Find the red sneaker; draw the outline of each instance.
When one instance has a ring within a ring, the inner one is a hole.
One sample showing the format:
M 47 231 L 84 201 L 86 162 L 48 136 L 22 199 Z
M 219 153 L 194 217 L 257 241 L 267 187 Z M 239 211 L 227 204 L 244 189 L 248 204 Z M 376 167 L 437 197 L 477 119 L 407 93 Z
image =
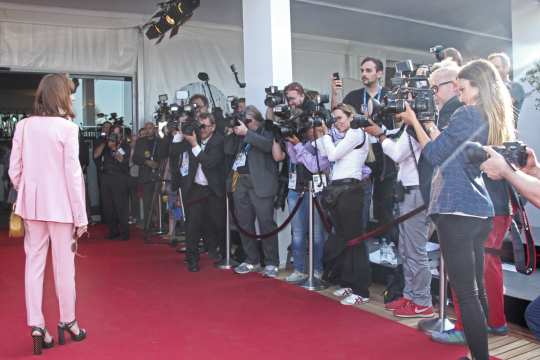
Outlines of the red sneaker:
M 395 310 L 394 311 L 394 316 L 398 317 L 409 318 L 429 318 L 434 316 L 434 314 L 432 306 L 420 306 L 411 301 L 404 306 Z
M 398 309 L 404 306 L 408 303 L 410 302 L 410 300 L 403 297 L 385 304 L 385 310 L 389 311 L 393 311 Z

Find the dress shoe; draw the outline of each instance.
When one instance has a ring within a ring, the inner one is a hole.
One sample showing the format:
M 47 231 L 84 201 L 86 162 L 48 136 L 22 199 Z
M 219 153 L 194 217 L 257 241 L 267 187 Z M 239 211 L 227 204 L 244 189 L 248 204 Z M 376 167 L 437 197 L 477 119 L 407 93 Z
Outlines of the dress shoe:
M 106 237 L 107 238 L 105 239 L 112 240 L 116 239 L 120 237 L 120 233 L 108 233 L 110 234 Z
M 188 261 L 188 271 L 193 272 L 199 272 L 200 270 L 199 265 L 197 261 Z

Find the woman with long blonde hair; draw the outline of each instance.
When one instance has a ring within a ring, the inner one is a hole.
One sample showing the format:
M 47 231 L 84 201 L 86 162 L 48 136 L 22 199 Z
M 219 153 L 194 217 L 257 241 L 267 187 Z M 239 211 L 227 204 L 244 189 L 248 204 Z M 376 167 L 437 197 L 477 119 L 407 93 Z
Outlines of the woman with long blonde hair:
M 447 265 L 448 275 L 461 307 L 464 332 L 469 347 L 474 360 L 488 360 L 489 356 L 488 348 L 486 318 L 489 311 L 483 277 L 484 273 L 484 244 L 493 227 L 494 206 L 479 168 L 479 164 L 471 163 L 466 155 L 465 149 L 468 141 L 478 142 L 483 145 L 497 145 L 513 138 L 511 101 L 505 85 L 492 64 L 484 60 L 475 60 L 465 65 L 458 74 L 460 101 L 465 104 L 453 114 L 447 128 L 441 134 L 433 123 L 420 123 L 409 105 L 404 113 L 397 115 L 414 128 L 425 157 L 436 169 L 433 178 L 428 213 L 436 225 L 443 257 Z

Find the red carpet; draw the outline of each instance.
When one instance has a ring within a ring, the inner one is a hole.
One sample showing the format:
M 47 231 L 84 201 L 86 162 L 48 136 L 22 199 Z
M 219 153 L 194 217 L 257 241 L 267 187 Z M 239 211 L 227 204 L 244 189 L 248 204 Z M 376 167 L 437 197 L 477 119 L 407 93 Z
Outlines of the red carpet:
M 240 276 L 212 268 L 207 260 L 202 261 L 202 272 L 193 274 L 186 271 L 181 256 L 165 245 L 145 245 L 138 239 L 125 242 L 117 242 L 92 239 L 82 242 L 78 250 L 87 257 L 78 259 L 78 316 L 82 325 L 88 329 L 88 339 L 81 343 L 69 343 L 45 351 L 42 358 L 59 359 L 284 359 L 369 359 L 454 360 L 467 352 L 464 347 L 437 345 L 418 331 L 353 308 L 343 306 L 332 300 L 277 280 L 265 279 L 255 274 Z M 6 232 L 0 234 L 0 339 L 0 358 L 31 358 L 31 340 L 26 323 L 23 280 L 24 256 L 21 240 L 7 239 Z M 44 309 L 48 327 L 56 338 L 55 326 L 58 315 L 50 265 L 46 277 Z M 95 237 L 99 230 L 92 228 Z

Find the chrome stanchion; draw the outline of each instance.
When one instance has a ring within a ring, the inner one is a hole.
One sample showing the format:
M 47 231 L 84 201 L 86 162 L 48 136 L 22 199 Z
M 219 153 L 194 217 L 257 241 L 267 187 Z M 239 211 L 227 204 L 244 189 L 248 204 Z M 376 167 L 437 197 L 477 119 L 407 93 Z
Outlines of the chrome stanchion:
M 228 270 L 233 268 L 239 265 L 235 260 L 231 259 L 230 255 L 231 255 L 230 231 L 230 218 L 229 220 L 230 212 L 229 198 L 226 194 L 226 253 L 225 258 L 222 262 L 217 265 L 218 268 Z
M 162 196 L 161 191 L 158 190 L 157 195 L 157 204 L 158 206 L 157 210 L 158 222 L 158 231 L 155 233 L 158 235 L 162 235 L 166 233 L 166 232 L 163 227 L 163 211 L 162 206 L 163 208 L 162 200 Z M 162 187 L 163 189 L 163 185 L 164 184 L 163 182 Z
M 300 286 L 308 290 L 315 291 L 319 291 L 324 289 L 328 287 L 328 285 L 320 279 L 314 277 L 314 203 L 313 199 L 314 199 L 313 183 L 311 180 L 309 183 L 309 193 L 307 194 L 309 197 L 309 223 L 308 240 L 309 268 L 308 277 Z
M 429 335 L 433 332 L 442 332 L 452 330 L 454 326 L 453 322 L 447 318 L 446 312 L 446 308 L 448 301 L 446 274 L 444 259 L 441 253 L 440 262 L 440 271 L 439 294 L 439 316 L 438 318 L 422 320 L 418 322 L 418 329 L 424 332 Z

